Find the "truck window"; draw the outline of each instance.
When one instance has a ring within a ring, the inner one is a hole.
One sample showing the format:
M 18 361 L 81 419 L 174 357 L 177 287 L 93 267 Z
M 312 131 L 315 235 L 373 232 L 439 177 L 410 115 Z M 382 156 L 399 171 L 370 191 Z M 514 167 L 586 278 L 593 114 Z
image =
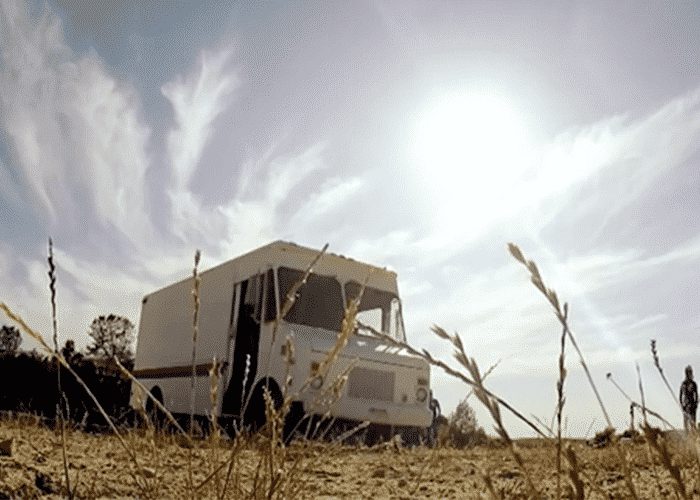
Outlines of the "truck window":
M 403 335 L 402 330 L 402 324 L 398 299 L 393 293 L 376 289 L 371 287 L 365 287 L 359 306 L 357 317 L 357 321 L 376 330 L 392 336 L 398 339 L 402 339 Z M 348 301 L 355 298 L 359 295 L 361 288 L 360 282 L 351 281 L 345 284 L 345 293 Z
M 244 300 L 244 304 L 249 307 L 256 322 L 260 324 L 261 312 L 263 308 L 263 299 L 265 296 L 265 322 L 275 321 L 276 315 L 276 307 L 274 291 L 274 277 L 272 269 L 263 274 L 259 274 L 252 277 L 248 280 L 249 283 Z
M 340 331 L 344 311 L 341 286 L 336 278 L 312 274 L 308 278 L 306 284 L 299 288 L 294 305 L 284 318 L 286 322 L 335 331 Z M 280 311 L 285 303 L 287 294 L 292 287 L 303 279 L 304 271 L 283 267 L 279 267 L 278 276 L 280 299 Z

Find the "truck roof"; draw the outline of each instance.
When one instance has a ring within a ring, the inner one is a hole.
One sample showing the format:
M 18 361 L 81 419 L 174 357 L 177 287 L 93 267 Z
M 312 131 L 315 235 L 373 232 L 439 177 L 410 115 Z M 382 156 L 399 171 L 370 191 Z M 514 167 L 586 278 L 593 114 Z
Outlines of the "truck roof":
M 240 275 L 244 279 L 266 268 L 284 266 L 302 270 L 306 269 L 321 251 L 291 242 L 277 240 L 212 267 L 200 273 L 202 277 L 210 273 L 225 272 L 231 271 L 232 276 Z M 338 254 L 326 252 L 314 267 L 314 272 L 320 275 L 337 276 L 343 281 L 353 280 L 362 283 L 367 278 L 368 285 L 383 290 L 391 291 L 398 295 L 395 272 L 391 270 L 366 263 Z M 152 292 L 146 296 L 192 278 L 190 276 L 177 281 Z

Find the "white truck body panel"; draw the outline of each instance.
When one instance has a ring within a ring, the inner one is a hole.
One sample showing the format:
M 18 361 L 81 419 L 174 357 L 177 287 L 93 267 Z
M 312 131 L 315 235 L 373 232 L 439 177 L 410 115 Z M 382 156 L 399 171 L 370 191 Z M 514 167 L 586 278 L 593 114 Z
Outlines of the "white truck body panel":
M 347 419 L 400 426 L 427 427 L 432 422 L 427 400 L 418 401 L 419 387 L 429 392 L 429 365 L 424 361 L 366 335 L 354 334 L 324 378 L 324 387 L 297 393 L 312 374 L 312 363 L 321 363 L 335 343 L 338 331 L 280 320 L 273 343 L 274 321 L 263 321 L 252 325 L 248 308 L 250 299 L 257 292 L 257 302 L 269 318 L 265 308 L 273 308 L 272 317 L 277 317 L 284 301 L 284 290 L 276 303 L 265 294 L 279 290 L 282 278 L 276 274 L 281 267 L 303 272 L 318 255 L 319 251 L 278 241 L 231 260 L 201 273 L 199 323 L 196 354 L 195 414 L 208 415 L 214 409 L 218 415 L 231 406 L 231 402 L 224 403 L 225 395 L 239 384 L 240 391 L 248 395 L 257 381 L 267 378 L 273 380 L 283 389 L 287 373 L 292 377 L 287 391 L 308 413 L 325 414 Z M 137 377 L 150 390 L 157 386 L 162 393 L 165 406 L 174 413 L 189 413 L 191 393 L 193 314 L 193 281 L 191 277 L 144 296 L 134 370 Z M 386 293 L 398 299 L 396 273 L 334 254 L 324 254 L 314 267 L 313 274 L 320 278 L 335 278 L 340 284 L 343 305 L 348 302 L 346 283 L 365 283 L 380 296 Z M 214 357 L 226 367 L 219 374 L 217 397 L 213 409 L 210 396 L 209 368 Z M 326 390 L 350 365 L 354 365 L 341 392 L 329 399 Z M 243 352 L 252 353 L 249 388 L 244 390 Z M 284 347 L 288 335 L 295 346 L 294 364 L 286 366 Z M 256 330 L 251 337 L 258 344 L 244 348 L 247 337 L 242 334 L 253 326 Z M 132 388 L 132 407 L 143 404 Z

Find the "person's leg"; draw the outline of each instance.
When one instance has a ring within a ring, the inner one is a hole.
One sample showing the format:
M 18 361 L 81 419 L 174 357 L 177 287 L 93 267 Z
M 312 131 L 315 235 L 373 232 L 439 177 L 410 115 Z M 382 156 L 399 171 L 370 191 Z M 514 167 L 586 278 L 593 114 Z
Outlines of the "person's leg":
M 695 417 L 698 410 L 697 408 L 693 408 L 693 411 L 691 411 L 689 416 L 690 418 L 690 422 L 688 422 L 690 425 L 690 427 L 694 432 L 695 428 Z
M 694 423 L 695 417 L 693 413 L 692 415 L 690 409 L 683 409 L 683 413 L 684 429 L 686 432 L 690 432 L 691 427 L 694 427 Z

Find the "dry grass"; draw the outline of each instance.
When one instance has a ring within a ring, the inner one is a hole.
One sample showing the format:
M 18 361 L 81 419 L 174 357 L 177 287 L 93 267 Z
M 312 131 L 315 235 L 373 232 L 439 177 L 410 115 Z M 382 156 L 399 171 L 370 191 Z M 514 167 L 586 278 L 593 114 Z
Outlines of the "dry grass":
M 59 397 L 59 401 L 56 407 L 56 414 L 60 430 L 62 453 L 62 457 L 67 496 L 72 499 L 75 493 L 70 484 L 70 477 L 67 459 L 64 412 L 62 384 L 61 381 L 61 372 L 59 360 L 56 358 L 57 390 Z M 57 354 L 59 349 L 56 307 L 56 269 L 53 256 L 53 241 L 49 237 L 48 246 L 48 256 L 47 261 L 49 268 L 48 272 L 53 336 L 54 350 Z
M 301 498 L 480 498 L 487 492 L 482 473 L 487 472 L 496 498 L 528 498 L 528 490 L 518 466 L 507 448 L 483 446 L 465 450 L 447 448 L 431 449 L 420 447 L 409 449 L 380 446 L 369 448 L 317 442 L 295 442 L 285 448 L 288 472 L 294 476 L 287 482 L 279 485 L 274 497 Z M 78 496 L 86 498 L 267 498 L 265 477 L 270 475 L 257 467 L 265 454 L 264 437 L 238 442 L 222 441 L 219 450 L 224 456 L 233 453 L 237 458 L 224 491 L 225 469 L 221 471 L 221 486 L 218 492 L 213 479 L 205 481 L 212 471 L 211 451 L 205 444 L 193 451 L 193 472 L 195 484 L 201 485 L 193 496 L 187 484 L 186 471 L 190 451 L 170 435 L 156 437 L 157 459 L 152 460 L 153 444 L 145 433 L 132 431 L 126 439 L 154 474 L 144 495 L 124 471 L 128 456 L 114 436 L 88 434 L 68 429 L 70 444 L 68 457 Z M 34 484 L 38 473 L 50 478 L 57 491 L 61 488 L 62 467 L 60 453 L 52 430 L 34 422 L 13 419 L 0 421 L 0 435 L 15 438 L 15 455 L 11 458 L 0 458 L 0 491 L 14 498 L 31 498 L 42 493 Z M 565 459 L 569 448 L 575 455 L 579 463 L 566 472 L 576 471 L 585 499 L 628 498 L 616 452 L 612 448 L 594 449 L 578 441 L 564 441 Z M 555 462 L 556 447 L 554 442 L 524 443 L 514 440 L 543 497 L 556 498 Z M 659 488 L 649 472 L 652 467 L 663 467 L 655 456 L 650 462 L 643 443 L 622 444 L 629 453 L 639 496 L 645 498 L 674 497 L 676 491 L 670 476 L 661 477 Z M 680 443 L 669 441 L 669 452 L 677 462 L 682 474 L 693 474 L 693 457 Z M 566 486 L 562 488 L 564 498 L 582 498 Z M 687 495 L 698 496 L 687 488 Z
M 64 427 L 60 444 L 41 423 L 17 417 L 0 421 L 0 439 L 11 437 L 17 442 L 15 455 L 0 459 L 0 493 L 10 497 L 33 497 L 43 494 L 84 497 L 197 498 L 309 498 L 321 496 L 477 498 L 487 494 L 494 498 L 651 498 L 673 494 L 679 498 L 700 497 L 700 457 L 697 433 L 675 439 L 648 423 L 647 415 L 664 418 L 646 406 L 640 377 L 641 404 L 634 401 L 608 377 L 643 415 L 643 442 L 622 442 L 613 435 L 607 448 L 593 449 L 583 442 L 562 438 L 562 422 L 565 404 L 566 344 L 573 346 L 609 427 L 610 419 L 584 357 L 569 326 L 569 308 L 545 282 L 537 266 L 514 244 L 508 250 L 528 271 L 532 283 L 546 299 L 562 327 L 556 386 L 556 430 L 527 419 L 521 412 L 486 387 L 483 375 L 475 359 L 468 357 L 461 337 L 434 325 L 433 332 L 451 345 L 458 368 L 355 321 L 361 295 L 348 302 L 336 344 L 300 388 L 304 392 L 316 375 L 326 375 L 358 325 L 388 343 L 399 346 L 465 383 L 493 418 L 498 440 L 470 450 L 455 450 L 448 447 L 406 449 L 395 441 L 372 448 L 342 445 L 343 439 L 365 427 L 364 423 L 333 442 L 300 439 L 288 445 L 284 438 L 284 422 L 298 393 L 290 394 L 286 382 L 282 402 L 277 405 L 269 392 L 265 393 L 266 424 L 259 433 L 238 432 L 232 439 L 223 439 L 215 414 L 220 372 L 215 359 L 209 375 L 212 406 L 209 437 L 197 440 L 192 436 L 193 416 L 189 432 L 117 361 L 118 369 L 140 389 L 142 401 L 149 398 L 175 428 L 176 434 L 163 434 L 143 411 L 143 428 L 119 430 L 89 390 L 58 351 L 55 324 L 55 269 L 51 243 L 49 257 L 52 316 L 54 320 L 54 348 L 3 302 L 0 309 L 82 384 L 109 426 L 113 435 L 90 435 Z M 502 408 L 512 413 L 539 436 L 537 440 L 519 441 L 511 438 L 501 416 Z M 331 403 L 339 398 L 352 365 L 332 381 L 326 383 L 318 399 Z M 193 368 L 196 355 L 199 303 L 198 251 L 193 272 Z M 325 247 L 287 296 L 275 324 L 292 308 L 297 293 L 325 251 Z M 293 338 L 286 338 L 287 369 L 294 361 Z M 656 344 L 652 342 L 652 356 L 660 374 L 670 391 L 659 360 Z

